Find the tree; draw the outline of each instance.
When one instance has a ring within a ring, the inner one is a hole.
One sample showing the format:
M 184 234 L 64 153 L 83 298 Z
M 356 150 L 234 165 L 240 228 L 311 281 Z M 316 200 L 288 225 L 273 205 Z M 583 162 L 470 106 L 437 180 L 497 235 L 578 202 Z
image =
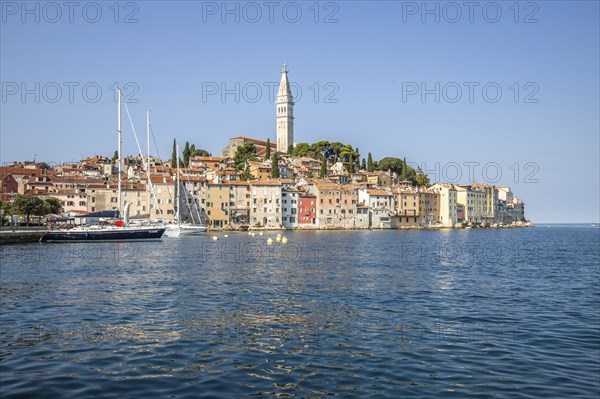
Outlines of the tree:
M 354 173 L 354 160 L 352 155 L 350 155 L 348 165 L 348 171 L 350 174 Z
M 313 155 L 312 153 L 311 146 L 307 143 L 297 143 L 295 147 L 294 147 L 291 155 L 301 157 L 306 156 Z
M 271 151 L 270 138 L 267 139 L 267 140 L 265 156 L 265 159 L 270 159 L 271 157 Z
M 45 206 L 45 202 L 38 197 L 34 196 L 26 195 L 17 195 L 14 200 L 12 207 L 13 213 L 21 215 L 26 215 L 27 225 L 29 225 L 29 220 L 31 215 L 35 215 L 40 216 L 45 214 L 46 207 Z
M 203 156 L 211 156 L 211 154 L 207 151 L 198 147 L 196 150 L 195 145 L 192 144 L 190 148 L 190 157 Z
M 118 158 L 118 152 L 116 149 L 112 157 L 112 161 L 115 162 Z
M 173 143 L 172 154 L 170 164 L 172 169 L 177 167 L 177 154 L 176 141 L 174 138 Z
M 245 180 L 253 180 L 254 178 L 254 176 L 250 173 L 249 168 L 250 167 L 246 164 L 244 171 L 240 174 L 240 179 Z
M 289 144 L 287 150 L 287 154 L 290 154 L 290 156 L 293 152 L 294 147 L 293 144 Z
M 423 187 L 427 187 L 429 185 L 430 181 L 429 177 L 425 174 L 425 173 L 421 172 L 416 175 L 416 182 L 417 186 Z
M 370 152 L 368 153 L 367 168 L 368 172 L 373 172 L 375 168 L 374 167 L 372 156 Z
M 347 145 L 343 145 L 345 144 L 338 142 L 334 142 L 330 144 L 331 151 L 333 154 L 333 158 L 332 163 L 339 161 L 342 151 L 343 150 L 344 150 Z M 352 150 L 352 148 L 350 145 L 350 150 Z
M 325 178 L 325 177 L 327 173 L 327 160 L 325 156 L 323 155 L 321 158 L 321 165 L 319 175 L 320 178 Z
M 0 226 L 6 224 L 8 220 L 6 216 L 7 213 L 9 213 L 10 205 L 9 203 L 0 200 Z
M 397 173 L 399 176 L 402 172 L 403 166 L 403 162 L 401 159 L 393 157 L 385 157 L 378 162 L 378 169 L 381 170 L 386 171 L 390 170 L 393 172 Z
M 402 162 L 401 179 L 403 181 L 407 181 L 408 179 L 408 166 L 406 162 L 406 161 L 405 157 Z
M 189 142 L 186 141 L 183 152 L 183 163 L 185 166 L 183 167 L 187 167 L 189 166 L 190 150 Z
M 44 200 L 45 210 L 45 214 L 58 214 L 62 212 L 63 210 L 62 204 L 60 200 L 58 198 L 54 197 L 49 197 Z
M 365 158 L 362 158 L 361 168 L 362 170 L 366 170 L 367 169 L 366 162 Z
M 312 144 L 311 149 L 315 155 L 319 157 L 323 156 L 328 160 L 333 156 L 333 152 L 330 145 L 329 141 L 324 141 L 324 140 Z
M 272 158 L 271 172 L 270 173 L 272 178 L 279 178 L 280 176 L 278 161 L 279 161 L 279 157 L 277 153 L 275 153 Z
M 248 142 L 238 147 L 237 148 L 236 152 L 233 158 L 235 166 L 237 170 L 245 170 L 247 162 L 248 160 L 255 161 L 259 159 L 256 156 L 256 148 L 254 144 L 250 142 Z

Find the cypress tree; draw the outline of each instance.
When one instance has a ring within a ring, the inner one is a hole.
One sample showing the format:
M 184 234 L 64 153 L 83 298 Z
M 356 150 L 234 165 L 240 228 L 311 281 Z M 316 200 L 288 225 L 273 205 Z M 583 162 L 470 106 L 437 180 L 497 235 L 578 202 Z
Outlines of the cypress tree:
M 366 162 L 365 158 L 362 158 L 362 162 L 361 167 L 362 170 L 366 170 L 367 166 L 366 168 Z
M 367 170 L 370 172 L 373 172 L 375 168 L 374 167 L 372 156 L 370 152 L 368 154 L 367 166 Z
M 172 154 L 171 159 L 171 163 L 170 161 L 171 168 L 176 168 L 177 166 L 177 156 L 176 145 L 176 141 L 174 138 L 173 143 Z
M 183 152 L 183 162 L 185 166 L 183 167 L 187 167 L 189 166 L 190 150 L 189 142 L 186 141 Z
M 327 168 L 327 161 L 324 155 L 321 158 L 321 166 L 319 176 L 320 178 L 324 178 L 326 176 Z
M 271 157 L 271 151 L 270 138 L 267 139 L 267 140 L 265 156 L 265 159 L 270 159 Z
M 277 153 L 275 153 L 272 158 L 271 175 L 271 177 L 275 178 L 279 178 L 280 176 L 279 170 L 278 163 L 279 158 Z

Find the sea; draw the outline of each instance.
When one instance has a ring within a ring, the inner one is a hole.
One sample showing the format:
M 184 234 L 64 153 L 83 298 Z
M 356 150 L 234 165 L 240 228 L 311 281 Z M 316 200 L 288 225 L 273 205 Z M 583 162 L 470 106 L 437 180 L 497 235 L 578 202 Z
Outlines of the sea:
M 135 242 L 2 245 L 0 249 L 0 398 L 230 398 L 245 397 L 300 398 L 340 397 L 345 398 L 600 398 L 600 228 L 590 225 L 537 225 L 531 228 L 439 230 L 302 231 L 247 233 L 211 233 L 198 237 L 165 238 L 155 242 Z

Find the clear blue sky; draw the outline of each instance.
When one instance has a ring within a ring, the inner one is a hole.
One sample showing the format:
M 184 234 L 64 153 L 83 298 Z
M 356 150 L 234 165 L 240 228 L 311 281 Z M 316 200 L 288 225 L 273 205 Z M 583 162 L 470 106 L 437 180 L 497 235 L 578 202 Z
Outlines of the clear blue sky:
M 459 3 L 427 2 L 429 9 L 439 8 L 438 15 L 423 13 L 422 2 L 363 1 L 319 2 L 317 16 L 315 2 L 274 2 L 272 16 L 265 2 L 228 2 L 229 15 L 221 2 L 177 1 L 122 2 L 117 17 L 111 2 L 100 2 L 101 16 L 89 2 L 77 2 L 70 15 L 66 5 L 59 12 L 46 2 L 29 3 L 30 15 L 20 2 L 2 2 L 0 51 L 2 84 L 0 158 L 3 163 L 36 159 L 59 163 L 99 153 L 110 156 L 116 145 L 116 112 L 111 85 L 133 82 L 126 93 L 139 102 L 130 105 L 137 131 L 143 135 L 146 108 L 150 110 L 162 157 L 169 156 L 173 137 L 219 154 L 229 138 L 240 134 L 275 140 L 275 107 L 269 98 L 269 83 L 279 81 L 282 62 L 287 62 L 290 78 L 303 92 L 295 107 L 295 142 L 326 140 L 348 142 L 377 159 L 387 156 L 405 157 L 411 162 L 424 165 L 434 180 L 454 178 L 460 164 L 461 182 L 468 182 L 469 163 L 473 163 L 474 180 L 494 182 L 498 166 L 503 174 L 495 184 L 512 186 L 515 193 L 526 201 L 527 216 L 536 222 L 597 222 L 599 218 L 599 2 L 547 1 L 520 3 L 517 11 L 512 2 L 478 2 L 473 11 Z M 124 151 L 137 153 L 131 130 L 126 125 Z M 239 82 L 239 102 L 231 92 L 221 101 L 221 86 L 235 92 Z M 101 87 L 103 93 L 94 104 L 95 87 Z M 421 98 L 422 83 L 433 92 Z M 75 82 L 72 100 L 69 96 L 68 82 Z M 439 82 L 439 102 L 435 102 L 435 82 Z M 211 95 L 207 90 L 217 87 L 220 93 Z M 22 88 L 33 90 L 22 98 Z M 53 82 L 62 87 L 60 98 Z M 503 92 L 494 103 L 498 86 Z M 123 23 L 128 16 L 138 23 Z M 473 89 L 473 99 L 469 100 L 469 84 Z M 88 84 L 87 98 L 81 91 Z

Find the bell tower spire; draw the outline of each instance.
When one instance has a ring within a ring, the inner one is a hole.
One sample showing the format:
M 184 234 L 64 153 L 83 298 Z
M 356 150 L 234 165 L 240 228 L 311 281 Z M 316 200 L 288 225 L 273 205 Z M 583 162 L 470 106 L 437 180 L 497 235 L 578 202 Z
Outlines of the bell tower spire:
M 293 122 L 294 118 L 293 113 L 293 108 L 294 104 L 288 79 L 288 73 L 286 64 L 284 63 L 282 67 L 282 73 L 276 101 L 277 142 L 277 151 L 284 153 L 287 153 L 289 145 L 293 145 Z

